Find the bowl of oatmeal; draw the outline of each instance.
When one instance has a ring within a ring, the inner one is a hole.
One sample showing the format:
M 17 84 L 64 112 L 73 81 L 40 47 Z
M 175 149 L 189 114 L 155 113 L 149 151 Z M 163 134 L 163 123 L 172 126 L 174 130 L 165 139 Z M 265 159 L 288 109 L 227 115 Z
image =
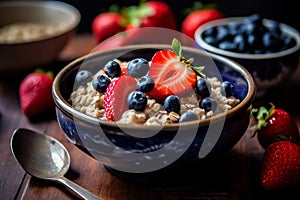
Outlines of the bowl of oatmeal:
M 299 32 L 292 27 L 286 24 L 266 18 L 258 14 L 252 14 L 252 15 L 240 17 L 230 17 L 212 21 L 201 26 L 196 31 L 194 37 L 198 47 L 212 53 L 227 57 L 239 63 L 247 69 L 251 73 L 255 80 L 258 89 L 257 96 L 261 96 L 265 94 L 269 88 L 273 88 L 286 81 L 295 72 L 299 62 L 300 36 Z
M 256 95 L 256 86 L 250 73 L 240 65 L 226 58 L 191 47 L 182 46 L 175 42 L 171 45 L 163 44 L 144 44 L 130 45 L 106 51 L 96 52 L 76 59 L 61 70 L 56 76 L 53 86 L 53 97 L 56 104 L 56 113 L 58 122 L 63 132 L 69 140 L 80 149 L 100 162 L 111 172 L 122 177 L 138 178 L 153 177 L 157 174 L 199 162 L 215 156 L 220 156 L 231 149 L 244 134 L 249 124 L 250 112 L 249 108 Z
M 0 71 L 0 72 L 5 74 L 20 73 L 34 69 L 50 62 L 56 59 L 62 49 L 75 32 L 81 17 L 79 11 L 74 7 L 65 3 L 57 1 L 0 1 Z

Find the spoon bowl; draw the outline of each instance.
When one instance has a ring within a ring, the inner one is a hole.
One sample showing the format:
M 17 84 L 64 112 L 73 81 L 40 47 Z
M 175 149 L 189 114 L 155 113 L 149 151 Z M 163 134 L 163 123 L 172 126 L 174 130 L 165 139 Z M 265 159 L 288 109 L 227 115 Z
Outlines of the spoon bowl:
M 59 141 L 52 137 L 29 129 L 20 128 L 15 130 L 12 135 L 10 143 L 12 152 L 14 156 L 23 169 L 32 176 L 42 179 L 55 181 L 60 183 L 64 185 L 80 197 L 84 199 L 99 199 L 99 198 L 78 185 L 69 180 L 64 177 L 70 166 L 70 156 L 66 148 Z

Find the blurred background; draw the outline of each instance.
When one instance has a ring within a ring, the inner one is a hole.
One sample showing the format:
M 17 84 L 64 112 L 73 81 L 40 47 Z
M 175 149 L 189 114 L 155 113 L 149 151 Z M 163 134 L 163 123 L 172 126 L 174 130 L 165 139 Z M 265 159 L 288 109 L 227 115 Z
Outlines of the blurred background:
M 243 16 L 249 15 L 255 13 L 261 14 L 263 17 L 275 20 L 281 22 L 285 23 L 299 30 L 300 30 L 300 14 L 299 7 L 296 5 L 297 1 L 289 0 L 219 0 L 217 1 L 207 0 L 200 1 L 204 4 L 214 3 L 218 5 L 218 9 L 223 12 L 226 17 Z M 79 27 L 78 32 L 91 32 L 91 22 L 99 13 L 103 12 L 108 11 L 110 6 L 114 4 L 121 6 L 139 5 L 140 0 L 72 0 L 61 0 L 72 5 L 76 7 L 80 11 L 82 15 L 82 19 Z M 169 4 L 175 13 L 178 25 L 179 26 L 185 16 L 183 10 L 193 6 L 194 1 L 188 0 L 162 0 Z

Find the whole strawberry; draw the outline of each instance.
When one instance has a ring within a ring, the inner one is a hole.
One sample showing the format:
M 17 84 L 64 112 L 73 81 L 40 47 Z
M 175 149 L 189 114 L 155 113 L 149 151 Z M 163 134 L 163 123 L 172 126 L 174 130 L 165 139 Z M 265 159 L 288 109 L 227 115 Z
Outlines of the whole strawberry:
M 288 138 L 292 138 L 298 141 L 300 139 L 299 135 L 299 131 L 296 123 L 289 113 L 286 111 L 282 109 L 277 108 L 272 104 L 271 103 L 271 107 L 269 110 L 265 107 L 263 106 L 259 108 L 256 118 L 257 122 L 257 124 L 255 127 L 255 134 L 257 134 L 257 137 L 260 144 L 265 148 L 272 143 L 281 136 L 284 136 Z
M 125 30 L 121 23 L 124 18 L 124 16 L 122 14 L 114 12 L 103 12 L 105 13 L 101 13 L 94 18 L 92 22 L 92 26 L 91 26 L 93 34 L 98 43 L 99 43 L 112 36 L 116 34 Z
M 137 6 L 130 6 L 126 8 L 124 8 L 122 13 L 126 18 L 127 22 L 125 22 L 126 28 L 127 29 L 129 29 L 138 27 L 159 27 L 171 29 L 175 30 L 177 29 L 176 20 L 173 11 L 169 5 L 165 2 L 161 1 L 143 1 Z
M 295 186 L 295 185 L 300 183 L 300 146 L 292 141 L 276 141 L 268 146 L 264 154 L 262 162 L 261 179 L 261 183 L 263 187 L 267 190 L 276 190 L 283 189 L 289 187 Z
M 216 9 L 216 6 L 210 4 L 205 6 L 198 2 L 195 2 L 194 7 L 185 18 L 182 23 L 181 29 L 182 33 L 183 33 L 192 38 L 194 38 L 194 35 L 197 28 L 205 23 L 213 20 L 218 19 L 223 17 L 223 13 Z
M 53 74 L 50 72 L 46 73 L 40 70 L 36 70 L 36 71 L 29 74 L 24 78 L 20 85 L 19 90 L 19 94 L 21 107 L 24 114 L 28 117 L 33 117 L 39 114 L 52 108 L 54 104 L 52 96 L 52 92 Z

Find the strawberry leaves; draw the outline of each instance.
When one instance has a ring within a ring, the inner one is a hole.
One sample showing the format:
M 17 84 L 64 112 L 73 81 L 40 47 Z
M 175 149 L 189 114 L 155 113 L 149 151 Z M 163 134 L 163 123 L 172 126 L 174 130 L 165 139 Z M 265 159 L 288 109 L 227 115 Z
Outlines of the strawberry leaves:
M 182 46 L 179 40 L 175 38 L 174 38 L 172 42 L 172 44 L 171 48 L 176 54 L 179 58 L 180 62 L 181 62 L 186 65 L 186 66 L 190 68 L 198 75 L 203 78 L 207 77 L 201 72 L 203 71 L 205 67 L 203 66 L 193 66 L 192 63 L 194 60 L 193 58 L 185 59 L 182 55 Z
M 266 107 L 262 106 L 259 108 L 258 113 L 256 117 L 256 118 L 258 122 L 256 126 L 256 129 L 259 130 L 263 127 L 267 126 L 267 122 L 266 121 L 274 114 L 275 106 L 274 104 L 271 104 L 271 108 L 268 110 Z

